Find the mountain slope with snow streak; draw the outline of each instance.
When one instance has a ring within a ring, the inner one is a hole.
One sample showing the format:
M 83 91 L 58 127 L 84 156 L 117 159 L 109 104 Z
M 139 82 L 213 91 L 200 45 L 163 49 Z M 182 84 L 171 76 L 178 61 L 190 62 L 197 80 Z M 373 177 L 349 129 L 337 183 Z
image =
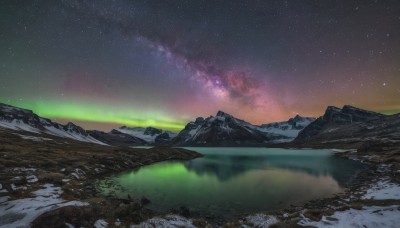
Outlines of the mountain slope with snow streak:
M 5 128 L 21 131 L 26 131 L 39 134 L 44 133 L 66 138 L 69 138 L 80 141 L 105 145 L 106 144 L 96 139 L 91 136 L 82 128 L 72 123 L 64 125 L 57 123 L 45 118 L 40 117 L 36 114 L 29 110 L 16 107 L 0 103 L 0 127 Z

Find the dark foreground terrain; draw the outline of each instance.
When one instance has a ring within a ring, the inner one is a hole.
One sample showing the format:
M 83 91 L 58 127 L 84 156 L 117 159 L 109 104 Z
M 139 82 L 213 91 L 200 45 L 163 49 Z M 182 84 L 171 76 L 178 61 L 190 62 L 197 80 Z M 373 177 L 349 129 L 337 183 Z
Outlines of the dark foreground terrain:
M 275 145 L 279 147 L 316 148 L 332 148 L 347 149 L 337 153 L 335 156 L 361 161 L 366 166 L 347 185 L 344 193 L 329 198 L 311 201 L 303 205 L 293 205 L 289 208 L 277 211 L 266 211 L 241 217 L 233 221 L 226 221 L 216 218 L 212 219 L 192 218 L 187 208 L 176 208 L 166 215 L 146 209 L 146 205 L 152 203 L 148 199 L 135 196 L 127 196 L 126 199 L 106 198 L 99 195 L 94 188 L 94 182 L 100 178 L 160 161 L 169 160 L 185 160 L 200 157 L 198 153 L 182 149 L 161 147 L 149 149 L 137 149 L 106 146 L 82 142 L 50 135 L 9 130 L 0 128 L 0 227 L 24 227 L 30 223 L 34 227 L 189 227 L 238 227 L 242 226 L 259 227 L 319 227 L 323 226 L 338 227 L 347 227 L 352 224 L 361 227 L 366 224 L 382 227 L 396 227 L 400 219 L 400 141 L 398 137 L 397 124 L 398 118 L 388 122 L 384 119 L 365 124 L 358 124 L 337 129 L 340 134 L 321 136 L 313 140 Z M 374 126 L 374 133 L 366 130 L 372 130 Z M 365 217 L 372 218 L 365 221 Z
M 32 227 L 64 227 L 68 224 L 72 224 L 76 227 L 92 227 L 98 218 L 113 219 L 124 219 L 125 224 L 139 222 L 153 214 L 142 207 L 149 202 L 145 199 L 136 199 L 133 195 L 131 200 L 106 199 L 97 197 L 93 185 L 94 181 L 101 177 L 133 169 L 156 162 L 168 160 L 189 160 L 202 155 L 188 150 L 171 148 L 158 148 L 144 149 L 120 148 L 89 143 L 48 135 L 17 131 L 0 128 L 0 200 L 0 227 L 14 227 L 18 220 L 29 219 L 29 210 L 26 214 L 13 211 L 13 208 L 23 207 L 28 209 L 41 201 L 45 201 L 51 198 L 57 199 L 54 205 L 39 204 L 39 208 L 48 207 L 44 212 L 49 211 L 38 218 L 32 223 Z M 60 193 L 60 195 L 43 193 L 43 195 L 36 194 L 38 190 L 45 189 L 48 184 L 53 185 L 46 190 Z M 12 204 L 4 201 L 20 202 L 17 199 L 27 199 L 28 197 L 34 200 Z M 80 202 L 89 203 L 84 205 L 77 203 L 69 206 L 64 202 Z

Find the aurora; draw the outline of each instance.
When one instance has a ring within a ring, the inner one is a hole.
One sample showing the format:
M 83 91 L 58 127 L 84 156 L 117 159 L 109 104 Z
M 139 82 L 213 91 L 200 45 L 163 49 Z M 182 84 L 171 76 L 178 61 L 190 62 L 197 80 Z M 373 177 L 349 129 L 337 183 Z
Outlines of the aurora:
M 103 123 L 111 123 L 129 126 L 146 127 L 151 126 L 174 131 L 178 131 L 183 128 L 185 123 L 177 121 L 161 112 L 137 110 L 120 107 L 116 107 L 110 108 L 110 106 L 98 104 L 72 103 L 65 102 L 61 103 L 56 101 L 21 101 L 13 103 L 12 104 L 32 111 L 40 116 L 53 119 L 76 120 Z

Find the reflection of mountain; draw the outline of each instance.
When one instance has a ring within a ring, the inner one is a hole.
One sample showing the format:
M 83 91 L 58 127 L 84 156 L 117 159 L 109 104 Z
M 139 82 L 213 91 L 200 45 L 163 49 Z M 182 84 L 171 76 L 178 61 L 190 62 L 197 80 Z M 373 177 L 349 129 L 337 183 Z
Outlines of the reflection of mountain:
M 289 155 L 264 155 L 260 156 L 230 155 L 206 155 L 205 157 L 189 161 L 183 162 L 188 170 L 193 171 L 200 175 L 206 174 L 215 176 L 222 181 L 226 181 L 236 176 L 251 170 L 274 168 L 286 169 L 291 171 L 302 172 L 315 176 L 332 176 L 342 186 L 359 167 L 358 163 L 354 162 L 355 161 L 344 160 L 329 156 L 321 156 Z

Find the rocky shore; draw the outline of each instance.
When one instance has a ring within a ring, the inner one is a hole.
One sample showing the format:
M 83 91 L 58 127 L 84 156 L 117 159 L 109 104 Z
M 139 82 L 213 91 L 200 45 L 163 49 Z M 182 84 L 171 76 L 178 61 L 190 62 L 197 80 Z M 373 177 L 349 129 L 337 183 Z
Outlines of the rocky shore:
M 352 151 L 350 143 L 339 147 L 348 149 L 338 150 L 335 156 L 362 161 L 365 166 L 347 185 L 344 193 L 335 195 L 334 197 L 310 201 L 303 205 L 293 205 L 289 208 L 277 211 L 268 211 L 248 215 L 229 221 L 210 218 L 191 217 L 190 211 L 185 208 L 178 208 L 167 214 L 162 214 L 146 209 L 146 205 L 151 203 L 148 199 L 131 196 L 126 199 L 109 198 L 100 196 L 94 188 L 94 182 L 100 178 L 164 160 L 187 160 L 202 156 L 198 153 L 182 149 L 160 147 L 149 149 L 120 148 L 91 144 L 55 137 L 15 132 L 11 130 L 0 130 L 0 227 L 26 227 L 28 223 L 33 227 L 155 227 L 163 226 L 174 227 L 289 227 L 334 227 L 350 225 L 344 221 L 354 224 L 370 226 L 376 224 L 387 227 L 395 227 L 400 217 L 400 145 L 396 142 L 373 142 L 353 144 L 356 149 Z M 360 219 L 367 216 L 370 220 Z M 319 144 L 318 149 L 325 146 Z
M 293 205 L 289 208 L 278 211 L 261 212 L 257 214 L 249 215 L 232 222 L 226 222 L 223 226 L 232 227 L 244 226 L 255 227 L 362 227 L 396 227 L 400 222 L 400 143 L 395 142 L 387 143 L 380 141 L 355 144 L 359 149 L 348 149 L 352 147 L 348 143 L 341 148 L 347 148 L 337 150 L 335 156 L 347 159 L 357 160 L 366 165 L 346 184 L 344 193 L 335 195 L 334 197 L 310 201 L 303 205 Z M 320 144 L 315 146 L 318 148 L 330 148 Z M 297 147 L 292 144 L 291 147 Z
M 5 129 L 0 129 L 0 227 L 27 227 L 31 223 L 32 227 L 65 227 L 69 225 L 79 227 L 92 227 L 99 218 L 110 219 L 123 218 L 126 223 L 139 222 L 155 214 L 145 209 L 144 205 L 148 202 L 144 199 L 133 199 L 129 200 L 109 199 L 98 197 L 93 186 L 94 181 L 100 178 L 121 172 L 138 168 L 144 165 L 167 160 L 187 160 L 202 156 L 198 153 L 183 149 L 159 147 L 149 149 L 123 148 L 99 145 L 42 134 L 38 135 L 33 133 L 16 131 Z

